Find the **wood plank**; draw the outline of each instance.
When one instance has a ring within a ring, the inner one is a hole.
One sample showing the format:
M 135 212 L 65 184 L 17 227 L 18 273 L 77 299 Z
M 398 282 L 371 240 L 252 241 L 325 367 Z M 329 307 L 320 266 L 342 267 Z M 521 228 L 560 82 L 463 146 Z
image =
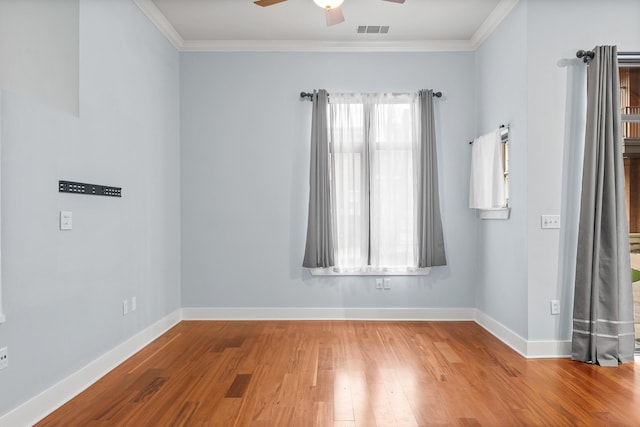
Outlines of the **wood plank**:
M 334 399 L 334 421 L 354 421 L 354 414 L 349 371 L 341 369 L 334 372 L 334 389 L 333 393 Z
M 474 322 L 268 321 L 191 321 L 180 323 L 36 425 L 43 426 L 260 426 L 416 426 L 442 425 L 475 426 L 522 425 L 640 425 L 640 377 L 633 362 L 611 369 L 560 359 L 527 361 Z
M 225 394 L 225 398 L 241 398 L 245 393 L 248 387 L 251 380 L 252 374 L 237 374 L 233 382 Z

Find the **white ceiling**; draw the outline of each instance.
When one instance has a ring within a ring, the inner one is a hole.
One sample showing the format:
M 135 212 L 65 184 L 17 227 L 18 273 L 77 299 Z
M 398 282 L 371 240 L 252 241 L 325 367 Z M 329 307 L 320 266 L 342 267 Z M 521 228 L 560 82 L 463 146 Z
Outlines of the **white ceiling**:
M 251 0 L 133 0 L 170 41 L 181 51 L 443 51 L 476 49 L 509 12 L 518 0 L 407 0 L 402 4 L 379 0 L 345 0 L 342 7 L 346 22 L 330 27 L 326 27 L 324 11 L 311 0 L 290 0 L 267 7 L 256 6 Z M 386 25 L 390 27 L 388 34 L 357 34 L 356 28 L 363 25 Z

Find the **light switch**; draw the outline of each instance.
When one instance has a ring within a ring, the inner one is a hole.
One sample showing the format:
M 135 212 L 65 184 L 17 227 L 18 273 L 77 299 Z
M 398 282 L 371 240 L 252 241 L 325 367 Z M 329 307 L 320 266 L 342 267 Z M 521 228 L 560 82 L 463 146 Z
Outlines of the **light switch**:
M 71 230 L 72 228 L 72 212 L 70 211 L 60 211 L 60 230 Z

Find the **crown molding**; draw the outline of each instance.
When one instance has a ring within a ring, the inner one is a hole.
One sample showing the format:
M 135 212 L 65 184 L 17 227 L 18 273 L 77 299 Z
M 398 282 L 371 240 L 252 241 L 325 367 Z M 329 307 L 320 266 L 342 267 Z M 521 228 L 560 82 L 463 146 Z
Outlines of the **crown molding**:
M 180 50 L 184 52 L 434 52 L 457 51 L 470 51 L 475 50 L 470 42 L 465 40 L 417 41 L 387 42 L 340 42 L 297 40 L 203 40 L 199 41 L 185 41 Z
M 499 4 L 495 8 L 470 39 L 470 43 L 474 50 L 477 50 L 487 38 L 491 35 L 501 22 L 502 22 L 520 0 L 501 0 Z
M 173 45 L 176 49 L 180 51 L 185 42 L 184 40 L 165 16 L 155 5 L 151 0 L 133 0 L 133 1 L 147 17 L 158 29 Z
M 178 51 L 185 52 L 398 52 L 402 53 L 417 52 L 441 52 L 474 51 L 483 43 L 515 6 L 519 0 L 502 0 L 477 30 L 470 40 L 429 40 L 364 42 L 301 40 L 184 40 L 164 15 L 155 5 L 152 0 L 132 0 L 144 14 L 173 45 Z

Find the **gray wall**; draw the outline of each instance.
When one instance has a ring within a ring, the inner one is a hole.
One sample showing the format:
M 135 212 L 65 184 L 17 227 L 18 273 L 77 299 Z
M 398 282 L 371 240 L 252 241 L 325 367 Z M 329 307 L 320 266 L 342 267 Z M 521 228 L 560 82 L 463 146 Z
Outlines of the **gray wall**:
M 30 98 L 9 92 L 2 93 L 2 291 L 7 322 L 0 325 L 0 347 L 9 347 L 9 368 L 0 372 L 0 415 L 41 392 L 180 307 L 179 136 L 179 55 L 130 0 L 81 0 L 79 9 L 80 59 L 80 117 L 39 105 Z M 61 194 L 56 190 L 59 178 L 123 187 L 123 198 L 114 198 Z M 59 210 L 73 210 L 73 231 L 58 231 Z M 135 295 L 139 304 L 136 312 L 122 317 L 122 301 Z M 46 68 L 27 71 L 46 73 Z
M 474 245 L 475 233 L 472 213 L 467 207 L 469 147 L 467 143 L 475 132 L 474 53 L 458 53 L 392 54 L 268 53 L 185 53 L 181 55 L 181 77 L 182 295 L 184 307 L 321 307 L 325 308 L 424 307 L 475 307 Z M 301 267 L 306 227 L 311 103 L 299 101 L 299 92 L 323 87 L 331 91 L 413 91 L 423 88 L 439 89 L 446 96 L 436 101 L 440 171 L 441 198 L 448 266 L 434 268 L 427 277 L 393 277 L 391 291 L 376 290 L 373 277 L 312 277 Z
M 179 307 L 477 308 L 528 340 L 568 340 L 571 314 L 571 247 L 575 243 L 576 155 L 579 148 L 585 67 L 574 58 L 575 50 L 601 44 L 618 44 L 621 50 L 638 50 L 640 3 L 635 0 L 604 2 L 597 0 L 523 0 L 477 52 L 397 54 L 266 53 L 177 53 L 130 0 L 80 0 L 77 10 L 61 18 L 78 16 L 79 96 L 62 91 L 79 105 L 79 116 L 69 115 L 68 109 L 5 90 L 1 97 L 3 302 L 8 321 L 0 325 L 0 347 L 9 346 L 10 367 L 0 372 L 0 415 L 61 380 Z M 318 88 L 340 91 L 411 91 L 427 87 L 443 91 L 446 97 L 436 101 L 442 209 L 449 263 L 425 277 L 392 277 L 392 291 L 376 291 L 373 278 L 343 277 L 310 277 L 301 267 L 307 209 L 310 103 L 298 101 L 299 91 Z M 467 208 L 469 139 L 502 123 L 511 123 L 512 218 L 508 221 L 481 221 Z M 123 186 L 123 199 L 58 194 L 57 179 L 69 179 Z M 540 214 L 561 213 L 568 222 L 560 231 L 539 230 Z M 59 210 L 74 212 L 74 231 L 58 232 Z M 123 318 L 121 300 L 136 295 L 139 310 Z M 547 301 L 562 298 L 563 315 L 551 317 Z M 47 67 L 33 68 L 38 83 L 50 77 Z
M 78 115 L 78 28 L 79 0 L 0 0 L 0 88 L 27 96 L 52 108 Z
M 529 199 L 527 228 L 528 254 L 528 338 L 532 340 L 557 339 L 570 339 L 570 328 L 573 290 L 572 275 L 574 255 L 570 249 L 573 238 L 570 232 L 578 226 L 569 221 L 577 215 L 567 211 L 580 187 L 569 180 L 576 173 L 568 169 L 578 160 L 574 156 L 576 141 L 585 123 L 580 123 L 575 110 L 583 108 L 582 94 L 585 86 L 585 66 L 574 57 L 577 49 L 590 49 L 596 45 L 616 44 L 620 51 L 638 51 L 640 47 L 640 27 L 638 23 L 640 4 L 637 0 L 617 0 L 613 3 L 594 0 L 536 0 L 528 2 L 527 40 L 528 52 L 528 150 L 527 154 L 528 186 L 527 194 Z M 540 214 L 567 212 L 565 230 L 551 232 L 540 229 Z M 549 316 L 549 300 L 557 296 L 562 299 L 563 316 Z
M 476 83 L 478 110 L 477 134 L 481 135 L 503 124 L 510 125 L 510 192 L 511 216 L 509 220 L 476 220 L 477 234 L 476 251 L 477 273 L 477 308 L 523 337 L 527 337 L 527 248 L 526 244 L 527 198 L 527 112 L 526 108 L 527 88 L 527 7 L 526 2 L 520 2 L 496 30 L 476 52 Z
M 511 166 L 513 211 L 511 221 L 497 223 L 478 221 L 477 257 L 480 279 L 477 304 L 479 309 L 530 341 L 570 340 L 576 239 L 584 125 L 586 66 L 574 56 L 578 49 L 589 49 L 596 45 L 615 44 L 622 51 L 637 51 L 640 44 L 640 28 L 636 22 L 640 12 L 640 2 L 633 0 L 606 2 L 595 0 L 537 0 L 521 2 L 477 52 L 478 132 L 483 132 L 500 123 L 512 123 Z M 544 214 L 562 214 L 562 230 L 540 230 L 540 217 Z M 559 317 L 550 315 L 549 301 L 557 298 L 561 300 L 562 313 Z

